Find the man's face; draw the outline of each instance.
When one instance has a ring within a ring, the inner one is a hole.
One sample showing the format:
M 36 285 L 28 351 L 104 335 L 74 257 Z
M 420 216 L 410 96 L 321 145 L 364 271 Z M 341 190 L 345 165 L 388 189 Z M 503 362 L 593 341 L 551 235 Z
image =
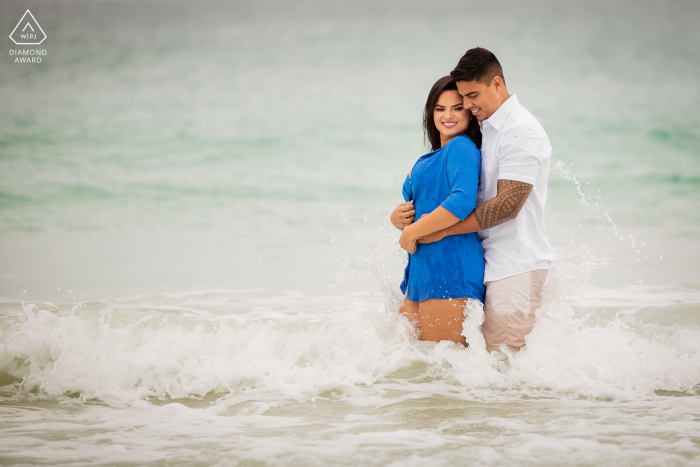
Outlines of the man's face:
M 464 107 L 476 117 L 479 122 L 489 118 L 500 106 L 504 100 L 501 94 L 503 83 L 499 76 L 494 78 L 489 86 L 483 83 L 476 81 L 457 81 L 458 92 L 463 98 Z

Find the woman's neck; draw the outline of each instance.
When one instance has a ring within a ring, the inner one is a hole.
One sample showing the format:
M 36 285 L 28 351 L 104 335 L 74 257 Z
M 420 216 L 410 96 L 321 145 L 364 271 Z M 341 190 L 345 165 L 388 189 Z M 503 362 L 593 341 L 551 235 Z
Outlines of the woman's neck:
M 443 147 L 455 136 L 449 136 L 443 135 L 441 132 L 440 137 L 441 143 L 441 147 Z

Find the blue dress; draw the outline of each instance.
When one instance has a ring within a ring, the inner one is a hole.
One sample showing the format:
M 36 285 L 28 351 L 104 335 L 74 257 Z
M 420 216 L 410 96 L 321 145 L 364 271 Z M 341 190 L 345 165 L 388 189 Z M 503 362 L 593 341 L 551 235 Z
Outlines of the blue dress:
M 421 302 L 427 299 L 472 298 L 483 302 L 485 293 L 484 278 L 484 261 L 482 245 L 477 233 L 450 236 L 431 244 L 417 244 L 417 251 L 409 256 L 400 290 L 412 301 Z M 430 213 L 440 205 L 463 221 L 475 208 L 481 162 L 480 153 L 475 144 L 466 136 L 456 136 L 441 148 L 423 156 L 417 161 L 403 185 L 403 196 L 406 201 L 414 200 L 416 222 L 424 214 Z

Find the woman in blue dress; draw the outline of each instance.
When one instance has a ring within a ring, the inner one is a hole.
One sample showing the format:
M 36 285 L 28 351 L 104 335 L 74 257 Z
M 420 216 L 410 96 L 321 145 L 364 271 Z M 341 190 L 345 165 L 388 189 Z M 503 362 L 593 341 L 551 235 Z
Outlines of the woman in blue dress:
M 420 238 L 448 227 L 466 218 L 475 209 L 481 162 L 480 150 L 481 134 L 477 120 L 464 107 L 455 83 L 449 75 L 436 82 L 429 93 L 424 114 L 424 130 L 433 150 L 417 161 L 404 182 L 403 195 L 406 202 L 399 205 L 391 215 L 391 222 L 403 232 L 398 243 L 409 253 L 401 289 L 405 296 L 400 312 L 412 323 L 421 340 L 434 341 L 448 340 L 468 346 L 462 331 L 464 312 L 468 300 L 484 301 L 484 262 L 482 246 L 477 233 L 449 236 L 435 243 L 417 243 Z

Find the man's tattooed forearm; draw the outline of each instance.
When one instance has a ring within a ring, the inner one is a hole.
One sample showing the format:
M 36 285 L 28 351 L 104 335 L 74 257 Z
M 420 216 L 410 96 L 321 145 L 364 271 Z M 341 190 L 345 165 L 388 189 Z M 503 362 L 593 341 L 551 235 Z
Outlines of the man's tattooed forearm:
M 494 198 L 478 206 L 475 211 L 475 216 L 478 223 L 482 230 L 488 229 L 507 221 L 515 218 L 526 201 L 530 192 L 532 189 L 532 185 L 522 182 L 507 180 L 498 180 L 497 185 L 497 196 Z

